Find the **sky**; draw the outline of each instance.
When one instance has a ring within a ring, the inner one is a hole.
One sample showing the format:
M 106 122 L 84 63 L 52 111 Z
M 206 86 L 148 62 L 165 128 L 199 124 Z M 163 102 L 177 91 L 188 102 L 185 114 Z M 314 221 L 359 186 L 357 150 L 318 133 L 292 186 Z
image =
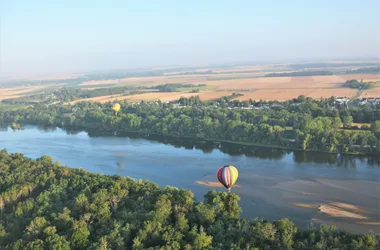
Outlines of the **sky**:
M 42 0 L 0 0 L 1 40 L 1 74 L 66 72 L 75 72 L 144 67 L 162 67 L 172 65 L 202 65 L 206 64 L 251 61 L 269 61 L 273 60 L 365 57 L 380 57 L 380 0 L 319 0 L 315 1 L 295 0 L 193 0 L 189 1 L 165 0 L 99 0 L 64 0 L 60 1 Z

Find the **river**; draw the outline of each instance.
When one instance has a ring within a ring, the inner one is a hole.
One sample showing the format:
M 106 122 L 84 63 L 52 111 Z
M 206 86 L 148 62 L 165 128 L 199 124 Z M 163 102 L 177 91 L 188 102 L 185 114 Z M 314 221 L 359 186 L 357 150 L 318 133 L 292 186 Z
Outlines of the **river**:
M 19 152 L 28 157 L 36 158 L 46 154 L 65 165 L 76 168 L 81 167 L 87 171 L 109 175 L 129 176 L 136 179 L 147 179 L 161 186 L 168 185 L 192 190 L 198 200 L 202 200 L 203 195 L 214 188 L 197 184 L 196 181 L 211 182 L 217 181 L 215 174 L 218 168 L 227 164 L 237 166 L 240 175 L 237 184 L 242 187 L 231 190 L 242 198 L 239 203 L 243 210 L 242 216 L 248 218 L 266 218 L 272 220 L 288 217 L 302 229 L 306 229 L 312 224 L 316 225 L 321 223 L 335 225 L 339 228 L 353 232 L 380 231 L 380 159 L 372 157 L 338 156 L 334 154 L 307 152 L 295 152 L 287 150 L 245 146 L 231 144 L 194 141 L 156 136 L 143 136 L 134 134 L 110 135 L 98 132 L 66 131 L 59 128 L 41 128 L 33 126 L 26 126 L 18 132 L 6 127 L 0 130 L 0 148 L 6 148 L 10 153 Z M 331 210 L 337 215 L 344 217 L 334 217 Z M 216 190 L 224 191 L 221 187 Z

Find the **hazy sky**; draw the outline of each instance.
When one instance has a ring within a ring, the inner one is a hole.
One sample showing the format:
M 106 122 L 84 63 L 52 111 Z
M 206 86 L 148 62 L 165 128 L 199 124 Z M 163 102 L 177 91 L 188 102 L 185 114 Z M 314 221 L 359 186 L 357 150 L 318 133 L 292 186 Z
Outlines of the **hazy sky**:
M 380 57 L 380 0 L 311 0 L 287 0 L 260 0 L 196 0 L 186 1 L 150 0 L 113 1 L 77 0 L 46 1 L 38 0 L 0 0 L 2 69 L 2 73 L 30 73 L 57 72 L 136 67 L 164 66 L 174 64 L 201 64 L 246 61 L 331 57 Z

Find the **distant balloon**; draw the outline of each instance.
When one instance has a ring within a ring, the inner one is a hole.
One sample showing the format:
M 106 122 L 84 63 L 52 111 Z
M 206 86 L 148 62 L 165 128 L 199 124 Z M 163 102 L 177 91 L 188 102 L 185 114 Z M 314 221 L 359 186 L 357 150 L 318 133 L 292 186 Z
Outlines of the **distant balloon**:
M 116 103 L 112 105 L 112 110 L 116 111 L 115 112 L 116 115 L 120 109 L 120 104 L 118 103 Z
M 223 186 L 227 188 L 229 193 L 231 188 L 238 178 L 238 171 L 234 166 L 230 165 L 228 165 L 221 167 L 217 172 L 217 177 L 220 183 L 224 185 Z

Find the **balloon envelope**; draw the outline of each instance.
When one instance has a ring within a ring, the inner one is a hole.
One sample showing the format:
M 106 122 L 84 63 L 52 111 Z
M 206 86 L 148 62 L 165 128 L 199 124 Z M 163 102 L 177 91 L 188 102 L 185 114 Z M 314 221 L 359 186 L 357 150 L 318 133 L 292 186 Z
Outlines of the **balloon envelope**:
M 118 112 L 120 109 L 120 104 L 119 103 L 115 103 L 114 105 L 113 103 L 112 109 L 116 112 Z
M 238 178 L 238 171 L 234 166 L 230 165 L 228 165 L 221 167 L 217 172 L 217 177 L 220 183 L 228 189 L 233 186 L 233 185 L 236 181 Z

